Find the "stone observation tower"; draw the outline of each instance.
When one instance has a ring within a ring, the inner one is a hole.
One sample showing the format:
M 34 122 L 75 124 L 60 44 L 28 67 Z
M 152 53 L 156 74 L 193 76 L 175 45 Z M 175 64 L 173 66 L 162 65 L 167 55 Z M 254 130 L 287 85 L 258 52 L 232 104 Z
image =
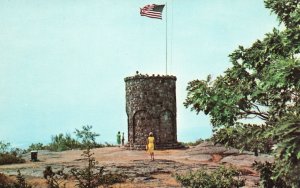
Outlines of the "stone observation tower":
M 169 149 L 182 147 L 177 141 L 176 111 L 176 76 L 165 76 L 153 75 L 151 76 L 138 74 L 131 77 L 127 77 L 124 79 L 126 84 L 126 111 L 128 119 L 128 144 L 125 146 L 129 149 L 145 149 L 146 142 L 149 132 L 153 132 L 155 139 L 155 145 L 156 149 Z

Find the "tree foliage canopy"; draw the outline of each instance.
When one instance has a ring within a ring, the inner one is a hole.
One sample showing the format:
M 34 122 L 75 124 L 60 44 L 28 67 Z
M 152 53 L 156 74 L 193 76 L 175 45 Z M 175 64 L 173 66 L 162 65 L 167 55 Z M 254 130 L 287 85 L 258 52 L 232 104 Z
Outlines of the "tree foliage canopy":
M 277 169 L 277 176 L 282 175 L 287 177 L 292 176 L 292 171 L 279 169 L 280 168 L 299 168 L 300 150 L 299 146 L 300 142 L 299 138 L 300 134 L 300 59 L 300 0 L 265 0 L 265 6 L 278 16 L 278 21 L 284 25 L 284 29 L 278 29 L 274 28 L 272 32 L 266 33 L 264 38 L 254 42 L 251 47 L 247 48 L 240 46 L 229 55 L 232 66 L 214 80 L 209 75 L 206 80 L 195 80 L 188 83 L 187 92 L 187 97 L 184 103 L 185 107 L 190 107 L 198 113 L 203 112 L 211 117 L 211 122 L 218 140 L 222 143 L 241 148 L 244 142 L 252 142 L 254 146 L 258 142 L 271 143 L 277 143 L 280 149 L 276 150 L 279 161 L 282 162 L 282 166 Z M 260 119 L 260 124 L 250 125 L 244 121 L 253 118 Z M 239 144 L 229 142 L 240 137 Z M 242 139 L 241 136 L 246 137 L 251 139 Z M 226 136 L 224 138 L 224 133 L 231 133 Z M 248 130 L 249 136 L 244 134 Z
M 82 130 L 80 130 L 76 129 L 75 133 L 78 138 L 81 139 L 82 139 L 82 144 L 86 146 L 86 148 L 92 147 L 97 145 L 96 141 L 96 137 L 100 136 L 100 134 L 91 131 L 92 127 L 91 125 L 85 125 L 87 126 L 82 126 Z

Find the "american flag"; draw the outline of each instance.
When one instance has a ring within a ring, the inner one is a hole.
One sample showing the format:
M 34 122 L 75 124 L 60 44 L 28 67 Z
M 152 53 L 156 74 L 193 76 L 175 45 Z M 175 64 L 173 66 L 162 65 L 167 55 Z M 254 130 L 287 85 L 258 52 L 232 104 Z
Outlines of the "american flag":
M 152 5 L 147 5 L 142 8 L 140 8 L 140 15 L 143 16 L 149 17 L 152 18 L 162 19 L 162 12 L 165 5 L 161 5 L 151 4 Z

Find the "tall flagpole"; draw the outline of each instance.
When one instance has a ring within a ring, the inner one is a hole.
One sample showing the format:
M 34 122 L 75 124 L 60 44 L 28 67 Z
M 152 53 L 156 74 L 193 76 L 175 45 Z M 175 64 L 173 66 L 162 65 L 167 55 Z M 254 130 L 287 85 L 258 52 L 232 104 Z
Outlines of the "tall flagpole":
M 168 29 L 167 22 L 167 1 L 166 4 L 166 76 L 168 73 L 168 68 L 167 70 L 168 66 L 167 68 L 168 56 L 168 31 L 167 27 Z
M 174 9 L 174 2 L 175 1 L 171 0 L 171 26 L 170 35 L 171 33 L 170 38 L 170 47 L 171 45 L 170 49 L 171 47 L 170 52 L 170 61 L 169 65 L 170 69 L 169 67 L 170 71 L 168 72 L 171 72 L 171 68 L 173 65 L 173 17 L 174 13 L 173 15 Z

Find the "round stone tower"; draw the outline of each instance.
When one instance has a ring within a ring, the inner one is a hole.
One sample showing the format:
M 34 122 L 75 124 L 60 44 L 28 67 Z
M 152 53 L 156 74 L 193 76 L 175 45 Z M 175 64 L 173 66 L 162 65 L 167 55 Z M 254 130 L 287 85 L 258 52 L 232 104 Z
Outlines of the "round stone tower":
M 129 149 L 145 149 L 146 140 L 150 132 L 153 132 L 155 139 L 155 145 L 156 149 L 164 149 L 177 148 L 182 146 L 177 141 L 176 109 L 176 76 L 158 76 L 153 75 L 151 76 L 138 74 L 131 77 L 127 77 L 124 79 L 126 84 L 126 111 L 128 119 L 128 144 L 125 146 Z

